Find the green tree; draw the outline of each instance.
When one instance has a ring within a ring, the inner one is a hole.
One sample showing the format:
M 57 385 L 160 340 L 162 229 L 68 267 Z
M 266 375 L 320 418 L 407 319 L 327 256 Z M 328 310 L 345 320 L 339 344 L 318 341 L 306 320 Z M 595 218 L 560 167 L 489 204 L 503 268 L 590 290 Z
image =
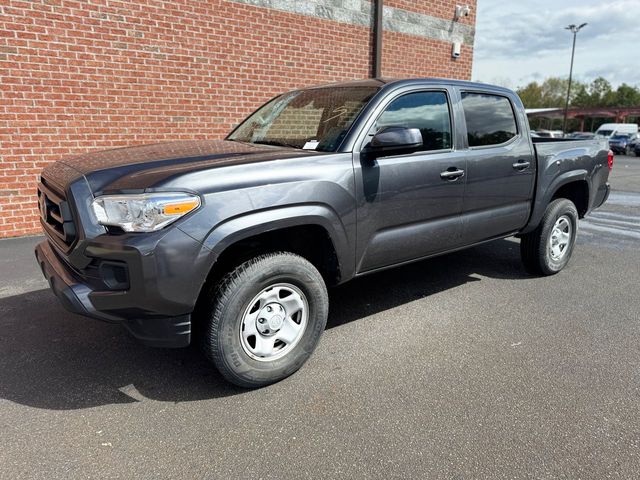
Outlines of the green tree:
M 614 106 L 625 107 L 631 107 L 640 106 L 640 89 L 636 87 L 631 86 L 623 82 L 617 89 L 614 94 Z
M 575 89 L 572 88 L 573 92 L 572 98 L 570 103 L 572 107 L 577 107 L 586 108 L 595 106 L 593 102 L 592 98 L 589 92 L 589 87 L 585 84 L 581 83 L 577 85 Z
M 556 77 L 552 77 L 545 79 L 541 86 L 542 92 L 542 102 L 548 106 L 559 107 L 564 106 L 568 84 L 568 80 L 563 79 Z
M 542 91 L 541 87 L 538 83 L 534 81 L 522 88 L 517 89 L 517 92 L 523 103 L 526 108 L 543 108 L 542 101 Z
M 602 77 L 598 77 L 592 81 L 589 87 L 590 95 L 592 99 L 592 106 L 598 107 L 601 106 L 612 106 L 611 103 L 613 100 L 613 92 L 612 87 L 609 81 Z
M 534 81 L 524 87 L 516 90 L 522 100 L 526 108 L 563 108 L 565 103 L 568 85 L 568 80 L 557 77 L 551 77 L 546 79 L 540 84 Z M 573 82 L 571 98 L 575 98 L 577 91 L 581 91 L 587 87 L 579 82 Z
M 614 91 L 609 81 L 602 77 L 598 77 L 590 83 L 573 82 L 570 99 L 570 106 L 586 108 L 593 107 L 613 107 L 640 106 L 640 88 L 623 83 Z M 568 84 L 568 80 L 557 77 L 549 77 L 541 83 L 531 82 L 524 87 L 516 89 L 526 108 L 564 108 Z

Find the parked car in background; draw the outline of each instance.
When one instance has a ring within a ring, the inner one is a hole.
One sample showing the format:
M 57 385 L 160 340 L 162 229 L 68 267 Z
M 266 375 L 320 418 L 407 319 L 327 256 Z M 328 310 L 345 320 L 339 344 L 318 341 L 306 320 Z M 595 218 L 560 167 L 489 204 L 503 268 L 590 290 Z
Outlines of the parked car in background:
M 626 154 L 628 144 L 631 140 L 631 136 L 627 134 L 617 134 L 609 137 L 609 148 L 616 154 Z
M 638 124 L 624 123 L 608 123 L 606 124 L 602 124 L 595 132 L 596 136 L 604 137 L 609 138 L 615 135 L 624 134 L 632 135 L 634 134 L 638 134 Z
M 562 131 L 556 130 L 538 130 L 536 132 L 539 137 L 546 138 L 562 138 L 564 137 L 564 133 Z
M 632 135 L 628 143 L 627 142 L 626 152 L 624 152 L 628 155 L 630 155 L 634 154 L 635 148 L 636 146 L 640 144 L 640 133 L 638 134 Z
M 586 140 L 587 139 L 591 139 L 595 138 L 595 134 L 590 132 L 573 132 L 571 133 L 566 135 L 566 138 L 575 139 L 582 139 Z

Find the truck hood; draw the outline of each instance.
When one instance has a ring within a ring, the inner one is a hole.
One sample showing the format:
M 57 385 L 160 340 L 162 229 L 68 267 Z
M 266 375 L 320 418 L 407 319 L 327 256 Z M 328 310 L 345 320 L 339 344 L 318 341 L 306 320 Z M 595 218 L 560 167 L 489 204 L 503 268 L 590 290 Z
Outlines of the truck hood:
M 185 173 L 231 165 L 235 165 L 312 155 L 317 155 L 318 152 L 281 147 L 249 144 L 222 140 L 203 140 L 201 141 L 182 141 L 121 148 L 105 151 L 91 152 L 59 162 L 85 176 L 93 193 L 114 190 L 139 190 L 154 187 L 169 179 Z

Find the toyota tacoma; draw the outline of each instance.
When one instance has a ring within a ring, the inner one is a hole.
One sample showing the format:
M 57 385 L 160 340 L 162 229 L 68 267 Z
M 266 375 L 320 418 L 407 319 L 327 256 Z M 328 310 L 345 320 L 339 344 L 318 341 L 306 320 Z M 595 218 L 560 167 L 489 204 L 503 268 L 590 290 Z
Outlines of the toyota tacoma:
M 608 178 L 614 160 L 605 140 L 532 139 L 524 107 L 516 94 L 507 89 L 476 83 L 438 79 L 384 80 L 372 79 L 297 90 L 277 96 L 249 116 L 223 140 L 182 141 L 93 152 L 51 164 L 43 170 L 37 193 L 45 239 L 36 246 L 36 258 L 54 293 L 70 312 L 121 324 L 146 345 L 181 348 L 198 339 L 206 355 L 226 379 L 243 387 L 257 387 L 275 382 L 297 371 L 313 352 L 324 329 L 329 311 L 327 288 L 373 272 L 511 236 L 519 237 L 524 268 L 536 275 L 552 275 L 564 269 L 574 249 L 579 219 L 604 203 L 609 193 Z

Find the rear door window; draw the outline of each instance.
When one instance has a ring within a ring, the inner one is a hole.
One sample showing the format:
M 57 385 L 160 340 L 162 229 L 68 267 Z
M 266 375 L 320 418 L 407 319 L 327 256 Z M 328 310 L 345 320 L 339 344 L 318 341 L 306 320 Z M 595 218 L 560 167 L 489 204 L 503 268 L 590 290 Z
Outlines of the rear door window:
M 507 98 L 502 96 L 482 93 L 462 92 L 462 103 L 467 129 L 468 143 L 470 147 L 497 145 L 503 144 L 517 135 L 517 126 L 511 102 Z

